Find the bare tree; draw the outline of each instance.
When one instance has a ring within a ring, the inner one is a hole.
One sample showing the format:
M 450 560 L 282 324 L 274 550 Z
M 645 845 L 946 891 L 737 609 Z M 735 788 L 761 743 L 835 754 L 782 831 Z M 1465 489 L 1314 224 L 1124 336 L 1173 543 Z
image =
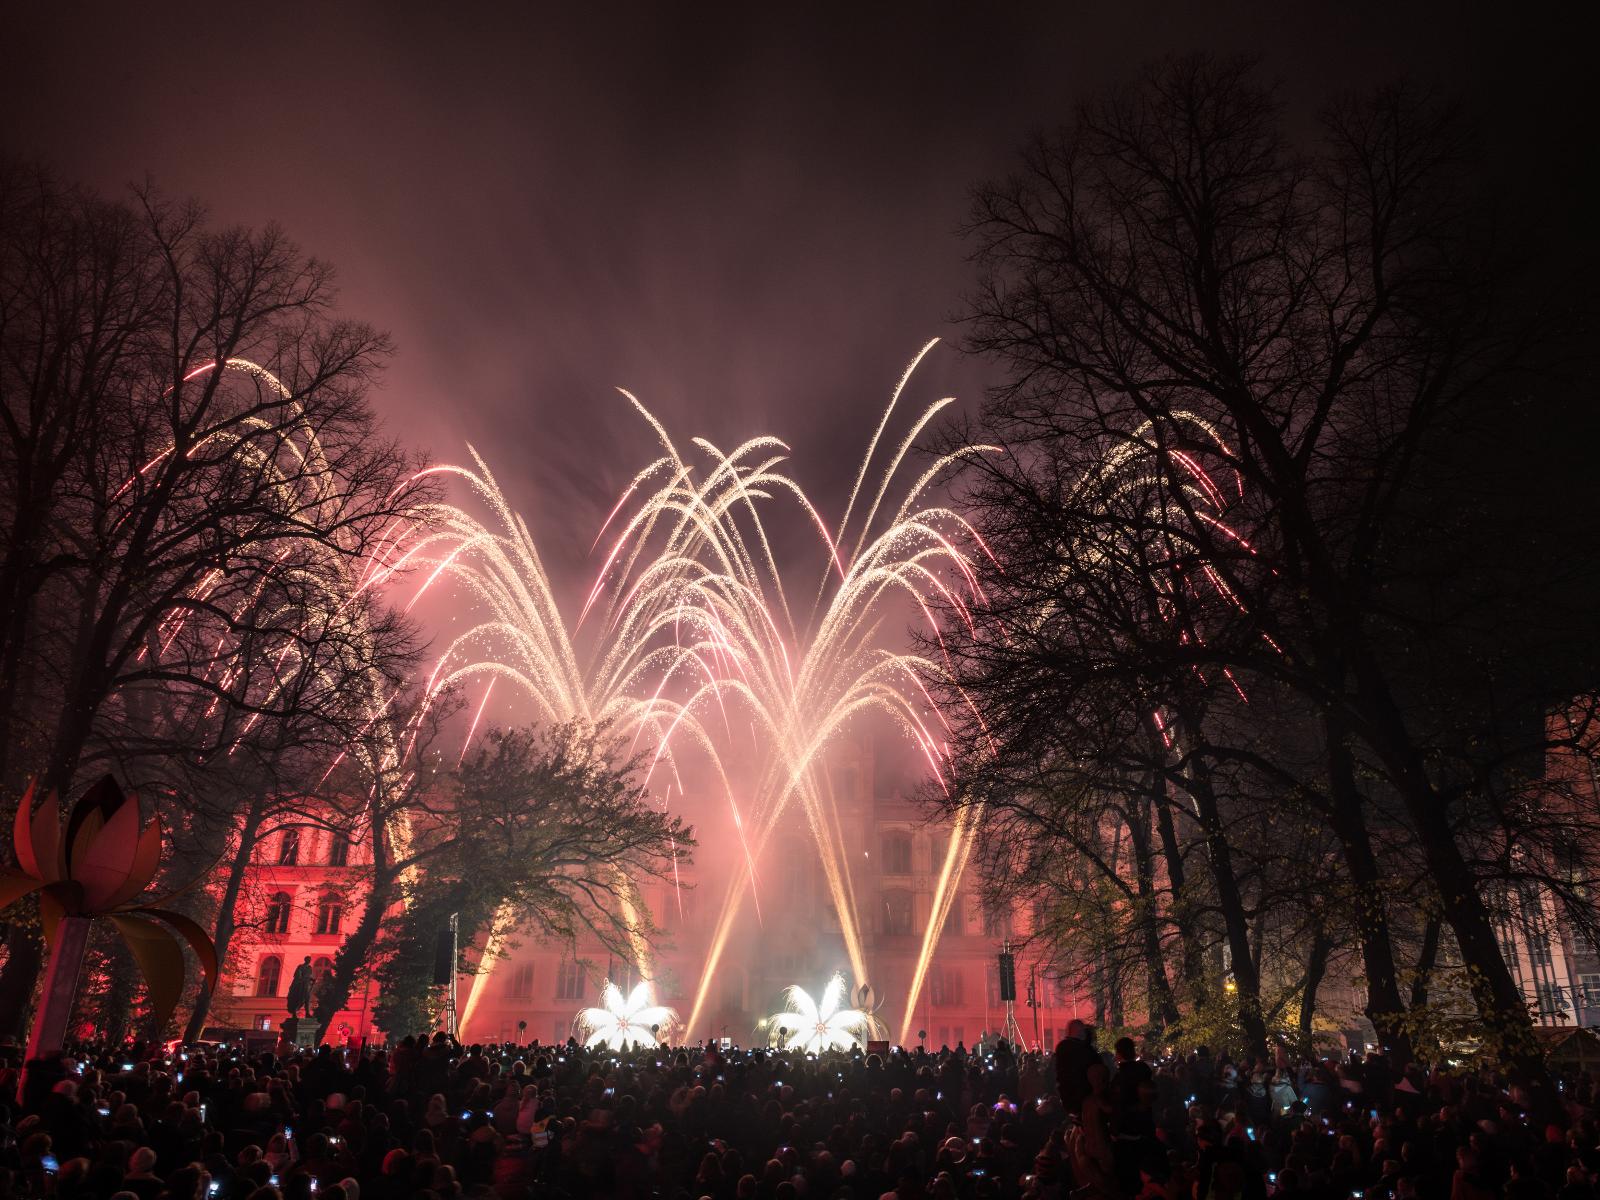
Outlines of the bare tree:
M 23 777 L 65 790 L 89 759 L 156 759 L 181 742 L 197 758 L 230 752 L 256 734 L 309 709 L 330 712 L 329 731 L 342 727 L 356 698 L 340 684 L 352 674 L 388 670 L 364 589 L 393 534 L 416 510 L 415 459 L 379 435 L 366 392 L 389 347 L 384 335 L 335 315 L 332 271 L 302 253 L 278 230 L 210 229 L 200 208 L 141 191 L 125 206 L 59 186 L 42 172 L 8 165 L 0 174 L 0 418 L 6 425 L 0 444 L 0 604 L 0 775 L 12 804 Z M 24 930 L 12 937 L 0 989 L 0 1027 L 17 1028 L 38 966 L 37 940 Z
M 1477 700 L 1492 688 L 1493 668 L 1460 672 L 1449 691 L 1427 684 L 1428 660 L 1463 629 L 1420 600 L 1396 545 L 1417 522 L 1441 449 L 1519 362 L 1523 330 L 1502 320 L 1472 193 L 1460 169 L 1466 133 L 1448 110 L 1401 87 L 1331 107 L 1315 157 L 1295 153 L 1280 132 L 1280 104 L 1247 63 L 1196 56 L 1159 63 L 1137 82 L 1081 104 L 1068 128 L 1034 143 L 1016 175 L 977 192 L 972 232 L 985 276 L 971 306 L 972 347 L 1003 360 L 1011 375 L 986 406 L 981 439 L 1009 447 L 977 464 L 973 502 L 1002 550 L 979 633 L 954 651 L 953 680 L 984 713 L 988 731 L 970 740 L 978 764 L 989 740 L 1017 756 L 1060 741 L 1029 739 L 1105 690 L 1171 744 L 1161 773 L 1191 804 L 1208 852 L 1235 971 L 1249 947 L 1246 903 L 1229 898 L 1228 805 L 1211 803 L 1220 767 L 1244 767 L 1325 816 L 1367 915 L 1359 925 L 1377 1022 L 1402 1008 L 1370 825 L 1399 823 L 1468 969 L 1480 1022 L 1524 1071 L 1542 1075 L 1523 999 L 1499 949 L 1477 848 L 1510 810 L 1494 802 L 1489 759 L 1507 759 L 1504 714 Z M 1239 736 L 1252 695 L 1288 703 L 1319 732 L 1325 763 L 1311 771 Z M 1559 701 L 1555 675 L 1530 680 L 1515 702 L 1532 710 Z M 1442 571 L 1428 596 L 1447 594 L 1473 544 L 1455 531 L 1453 573 Z M 1129 738 L 1097 741 L 1116 754 Z

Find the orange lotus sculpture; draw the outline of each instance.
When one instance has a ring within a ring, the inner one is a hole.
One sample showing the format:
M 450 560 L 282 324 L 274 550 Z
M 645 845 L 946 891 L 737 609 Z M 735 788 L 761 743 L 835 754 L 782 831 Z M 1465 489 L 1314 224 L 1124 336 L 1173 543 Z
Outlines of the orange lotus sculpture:
M 131 950 L 145 980 L 152 1013 L 159 1023 L 168 1019 L 181 994 L 186 973 L 180 938 L 195 951 L 210 987 L 215 987 L 218 965 L 214 946 L 204 930 L 188 916 L 160 907 L 171 896 L 139 902 L 159 868 L 163 834 L 159 814 L 142 827 L 137 799 L 124 793 L 109 775 L 89 788 L 74 804 L 63 830 L 56 794 L 52 793 L 34 810 L 32 784 L 18 806 L 13 843 L 19 869 L 0 869 L 0 910 L 35 892 L 50 956 L 41 1003 L 29 1041 L 28 1058 L 60 1048 L 65 1037 L 91 920 L 110 921 Z

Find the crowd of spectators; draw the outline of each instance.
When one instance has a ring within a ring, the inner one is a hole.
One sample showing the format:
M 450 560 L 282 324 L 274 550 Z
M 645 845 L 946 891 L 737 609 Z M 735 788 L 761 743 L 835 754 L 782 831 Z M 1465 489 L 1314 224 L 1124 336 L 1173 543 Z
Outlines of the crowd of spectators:
M 0 1107 L 0 1196 L 160 1200 L 403 1200 L 486 1196 L 848 1200 L 1050 1200 L 1143 1197 L 1149 1200 L 1478 1200 L 1489 1197 L 1595 1200 L 1600 1151 L 1593 1080 L 1574 1077 L 1549 1096 L 1487 1069 L 1393 1069 L 1382 1053 L 1316 1061 L 1279 1051 L 1269 1059 L 1242 1062 L 1203 1051 L 1142 1057 L 1128 1038 L 1104 1048 L 1077 1022 L 1053 1054 L 1014 1051 L 1007 1043 L 869 1054 L 697 1047 L 462 1046 L 441 1033 L 383 1048 L 245 1050 L 243 1046 L 74 1047 L 68 1054 L 30 1063 L 20 1079 L 14 1047 L 0 1047 L 0 1089 L 16 1104 Z

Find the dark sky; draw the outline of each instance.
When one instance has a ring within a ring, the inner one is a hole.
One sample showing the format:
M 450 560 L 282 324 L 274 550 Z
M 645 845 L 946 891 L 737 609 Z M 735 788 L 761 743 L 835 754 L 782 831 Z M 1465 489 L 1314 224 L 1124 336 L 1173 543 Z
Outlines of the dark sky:
M 582 5 L 11 4 L 0 19 L 0 116 L 6 148 L 51 159 L 62 172 L 111 192 L 148 174 L 168 191 L 199 196 L 222 221 L 281 222 L 301 244 L 338 265 L 346 310 L 392 332 L 400 349 L 379 401 L 392 428 L 444 460 L 477 443 L 541 534 L 586 549 L 596 516 L 650 447 L 612 385 L 632 388 L 679 434 L 702 433 L 725 445 L 762 430 L 791 439 L 801 458 L 795 469 L 830 513 L 898 370 L 926 337 L 948 334 L 970 271 L 956 232 L 972 182 L 1003 170 L 1030 131 L 1059 121 L 1074 97 L 1162 53 L 1194 48 L 1262 53 L 1294 102 L 1310 107 L 1330 92 L 1412 72 L 1459 89 L 1499 114 L 1505 161 L 1536 155 L 1540 135 L 1519 127 L 1580 90 L 1559 56 L 1575 57 L 1580 40 L 1524 8 L 1402 3 L 1188 3 L 708 6 L 664 3 L 585 16 Z M 918 397 L 981 391 L 980 368 L 944 350 L 924 370 Z

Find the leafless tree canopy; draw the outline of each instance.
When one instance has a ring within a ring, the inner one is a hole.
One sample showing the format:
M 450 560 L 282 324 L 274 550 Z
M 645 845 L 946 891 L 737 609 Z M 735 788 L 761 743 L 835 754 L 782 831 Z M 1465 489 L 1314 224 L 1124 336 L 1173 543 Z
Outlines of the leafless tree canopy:
M 1436 99 L 1401 86 L 1329 105 L 1316 146 L 1290 145 L 1279 100 L 1251 63 L 1195 56 L 1158 63 L 1137 81 L 1086 100 L 1063 130 L 1036 140 L 1013 175 L 977 190 L 969 233 L 982 276 L 968 309 L 971 345 L 1008 368 L 975 428 L 954 430 L 956 440 L 1005 447 L 974 459 L 968 496 L 996 553 L 974 629 L 950 621 L 950 711 L 982 713 L 960 736 L 957 806 L 979 813 L 992 874 L 1060 915 L 1064 959 L 1142 987 L 1139 1007 L 1160 1024 L 1225 995 L 1242 1042 L 1257 1049 L 1296 996 L 1310 1006 L 1331 954 L 1355 953 L 1368 986 L 1366 1009 L 1386 1040 L 1411 1053 L 1405 1011 L 1426 994 L 1444 923 L 1469 979 L 1477 1019 L 1532 1071 L 1527 1010 L 1495 938 L 1505 888 L 1534 870 L 1567 901 L 1594 863 L 1549 866 L 1576 826 L 1595 832 L 1595 797 L 1539 779 L 1547 752 L 1578 747 L 1553 718 L 1578 711 L 1583 672 L 1527 669 L 1559 641 L 1569 662 L 1595 662 L 1585 633 L 1547 602 L 1539 634 L 1506 633 L 1529 593 L 1494 570 L 1462 518 L 1475 501 L 1452 474 L 1495 424 L 1504 393 L 1527 380 L 1530 323 L 1504 307 L 1493 227 L 1471 184 L 1468 126 Z M 1529 579 L 1550 576 L 1549 561 L 1522 557 Z

